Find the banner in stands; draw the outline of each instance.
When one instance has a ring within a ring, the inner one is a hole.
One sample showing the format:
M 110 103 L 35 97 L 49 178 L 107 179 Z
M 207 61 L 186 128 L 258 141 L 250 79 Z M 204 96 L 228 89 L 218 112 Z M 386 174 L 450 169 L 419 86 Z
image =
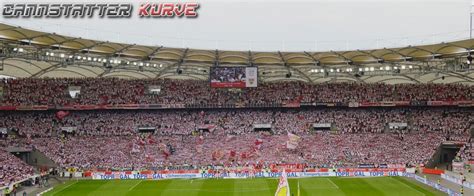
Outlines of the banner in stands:
M 82 110 L 113 110 L 118 109 L 122 110 L 141 109 L 154 109 L 189 108 L 258 108 L 281 107 L 299 107 L 303 106 L 324 107 L 333 107 L 337 106 L 346 107 L 379 107 L 385 104 L 381 102 L 352 102 L 348 104 L 342 103 L 306 103 L 302 104 L 297 102 L 282 104 L 283 103 L 260 104 L 227 104 L 223 105 L 215 104 L 197 104 L 199 105 L 191 104 L 128 104 L 106 105 L 71 105 L 65 106 L 55 105 L 47 106 L 49 105 L 21 106 L 7 106 L 9 105 L 0 106 L 0 110 L 6 111 L 7 110 Z M 395 106 L 432 106 L 430 107 L 444 106 L 474 107 L 474 101 L 465 101 L 443 102 L 433 102 L 429 105 L 426 105 L 426 102 L 418 102 L 414 101 L 410 102 L 404 102 L 400 101 L 395 103 Z
M 461 185 L 467 188 L 474 190 L 474 183 L 473 183 L 466 181 L 463 182 L 462 176 L 457 174 L 451 173 L 452 174 L 443 173 L 445 174 L 441 174 L 441 178 L 456 184 Z
M 288 136 L 287 145 L 286 145 L 288 149 L 292 149 L 293 150 L 297 148 L 300 138 L 299 136 L 291 133 L 288 133 Z
M 394 122 L 390 122 L 392 123 L 388 123 L 390 129 L 403 129 L 409 126 L 408 125 L 407 123 Z
M 61 131 L 65 132 L 70 133 L 74 132 L 77 128 L 78 127 L 61 127 L 61 129 L 60 127 Z
M 411 173 L 407 173 L 404 176 L 415 179 L 417 181 L 421 183 L 425 184 L 443 192 L 444 192 L 451 196 L 462 196 L 462 195 L 453 190 L 450 189 L 440 185 L 434 182 L 432 182 L 428 180 L 427 179 L 417 175 Z
M 210 72 L 210 83 L 211 87 L 216 88 L 238 88 L 253 87 L 257 87 L 258 81 L 258 71 L 256 67 L 211 67 Z
M 161 179 L 180 178 L 184 179 L 189 178 L 247 178 L 251 177 L 260 178 L 276 178 L 281 176 L 283 172 L 265 172 L 261 171 L 259 172 L 207 172 L 173 173 L 154 173 L 146 172 L 148 173 L 132 172 L 95 172 L 91 175 L 93 179 L 102 180 L 129 179 L 154 179 L 156 180 Z M 407 173 L 402 169 L 387 169 L 383 170 L 366 170 L 338 171 L 316 172 L 287 172 L 287 176 L 290 178 L 303 177 L 327 177 L 331 176 L 346 177 L 365 177 L 373 176 L 371 177 L 382 176 L 403 176 Z

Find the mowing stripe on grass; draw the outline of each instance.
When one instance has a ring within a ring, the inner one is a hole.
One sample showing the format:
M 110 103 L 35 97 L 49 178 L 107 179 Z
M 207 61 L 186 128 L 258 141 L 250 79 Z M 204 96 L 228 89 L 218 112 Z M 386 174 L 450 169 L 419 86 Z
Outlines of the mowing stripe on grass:
M 256 192 L 260 192 L 264 191 L 273 190 L 269 188 L 263 188 L 261 189 L 243 189 L 227 190 L 209 189 L 165 189 L 168 191 L 175 191 L 180 192 L 182 191 L 186 192 L 190 191 L 197 192 L 207 192 L 224 193 L 228 192 L 231 193 L 235 193 L 233 192 L 241 193 Z
M 398 182 L 400 183 L 398 184 L 401 184 L 406 187 L 417 192 L 418 193 L 419 193 L 424 196 L 425 196 L 425 194 L 414 188 L 408 185 L 404 182 L 399 180 L 396 178 L 389 177 L 389 179 L 394 180 Z

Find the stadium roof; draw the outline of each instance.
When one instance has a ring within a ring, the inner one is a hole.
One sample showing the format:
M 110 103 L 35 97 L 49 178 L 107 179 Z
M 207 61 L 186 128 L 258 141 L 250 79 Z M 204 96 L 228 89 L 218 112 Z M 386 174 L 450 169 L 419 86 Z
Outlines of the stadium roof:
M 3 48 L 23 47 L 30 54 L 35 54 L 56 53 L 65 56 L 82 56 L 83 60 L 79 59 L 66 66 L 62 63 L 52 63 L 43 59 L 28 58 L 28 55 L 4 58 L 4 69 L 0 74 L 17 77 L 114 77 L 137 78 L 184 78 L 207 79 L 209 67 L 214 66 L 258 66 L 261 79 L 268 81 L 293 79 L 311 82 L 344 81 L 344 80 L 364 82 L 368 76 L 362 76 L 353 73 L 360 71 L 386 71 L 398 69 L 397 77 L 408 82 L 427 82 L 405 74 L 406 70 L 399 70 L 403 67 L 429 68 L 439 69 L 437 77 L 451 77 L 459 78 L 452 82 L 473 83 L 474 79 L 472 74 L 450 74 L 441 70 L 446 63 L 445 59 L 453 59 L 453 57 L 465 57 L 474 49 L 474 39 L 428 45 L 368 50 L 315 52 L 304 51 L 300 52 L 287 52 L 279 51 L 271 52 L 204 50 L 183 48 L 171 48 L 160 46 L 151 46 L 117 43 L 65 36 L 54 33 L 42 32 L 4 24 L 0 24 L 0 40 Z M 119 59 L 119 63 L 111 63 L 108 69 L 99 63 L 87 62 L 102 58 L 108 60 Z M 176 74 L 177 69 L 183 70 L 183 74 Z M 17 66 L 22 61 L 25 66 Z M 55 61 L 51 57 L 47 60 Z M 288 77 L 287 73 L 291 73 L 291 77 Z M 336 77 L 329 77 L 332 73 Z M 11 69 L 7 69 L 9 65 Z

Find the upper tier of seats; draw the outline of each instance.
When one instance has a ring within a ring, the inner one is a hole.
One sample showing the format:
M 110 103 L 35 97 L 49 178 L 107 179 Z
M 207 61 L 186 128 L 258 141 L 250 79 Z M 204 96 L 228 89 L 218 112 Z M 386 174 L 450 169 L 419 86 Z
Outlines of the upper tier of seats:
M 143 104 L 254 104 L 289 103 L 300 102 L 305 103 L 322 102 L 331 103 L 340 102 L 345 103 L 353 101 L 358 102 L 399 101 L 451 101 L 474 100 L 474 86 L 469 86 L 457 84 L 403 84 L 393 85 L 377 83 L 366 84 L 358 83 L 334 83 L 312 84 L 300 82 L 288 82 L 260 83 L 258 88 L 246 88 L 239 91 L 230 91 L 223 89 L 211 88 L 208 81 L 188 80 L 129 80 L 113 78 L 64 79 L 39 79 L 28 78 L 24 79 L 4 79 L 0 85 L 3 89 L 3 97 L 0 101 L 0 105 L 18 106 L 23 105 L 58 105 L 62 106 L 73 105 L 92 105 Z M 68 90 L 70 86 L 81 86 L 80 95 L 77 99 L 72 99 Z M 147 94 L 149 85 L 158 85 L 161 91 L 158 95 Z

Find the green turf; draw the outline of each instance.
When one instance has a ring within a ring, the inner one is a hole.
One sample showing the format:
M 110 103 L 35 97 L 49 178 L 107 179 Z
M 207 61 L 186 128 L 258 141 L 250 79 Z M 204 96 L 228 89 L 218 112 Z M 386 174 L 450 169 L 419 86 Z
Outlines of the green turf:
M 188 179 L 158 180 L 112 180 L 108 181 L 104 180 L 72 180 L 64 184 L 59 185 L 53 188 L 53 190 L 45 194 L 47 196 L 57 195 L 72 196 L 86 195 L 109 196 L 136 195 L 146 196 L 149 195 L 183 195 L 190 196 L 227 195 L 258 196 L 273 195 L 277 187 L 278 179 L 262 178 L 255 179 L 196 179 L 192 180 Z M 432 188 L 401 177 L 382 177 L 360 178 L 342 178 L 332 177 L 328 178 L 316 177 L 314 178 L 309 178 L 289 179 L 291 194 L 297 196 L 298 182 L 299 182 L 301 196 L 310 195 L 338 196 L 343 195 L 377 196 L 381 195 L 400 196 L 417 196 L 446 195 Z

